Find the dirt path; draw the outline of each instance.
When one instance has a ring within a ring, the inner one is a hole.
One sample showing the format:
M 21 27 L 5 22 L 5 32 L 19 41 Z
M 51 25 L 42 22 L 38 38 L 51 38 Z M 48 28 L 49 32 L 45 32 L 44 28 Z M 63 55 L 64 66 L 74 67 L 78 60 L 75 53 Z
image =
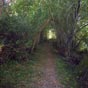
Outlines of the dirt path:
M 44 59 L 45 63 L 41 66 L 43 66 L 42 71 L 43 69 L 43 73 L 41 81 L 38 81 L 38 88 L 64 88 L 62 86 L 57 79 L 56 69 L 54 68 L 56 68 L 55 65 L 55 58 L 52 52 L 51 51 L 51 47 L 50 49 L 49 45 L 46 44 L 44 47 L 44 51 L 46 51 L 44 53 L 45 57 L 41 57 L 43 61 Z
M 18 84 L 16 87 L 17 88 L 64 88 L 58 80 L 57 77 L 58 79 L 56 72 L 56 62 L 54 54 L 52 52 L 51 48 L 48 44 L 44 44 L 46 45 L 41 46 L 39 50 L 37 51 L 35 56 L 37 56 L 36 60 L 38 61 L 36 63 L 35 61 L 32 69 L 35 71 L 30 75 L 30 73 L 27 77 L 26 75 L 26 80 L 24 80 L 19 83 Z M 31 81 L 28 81 L 29 80 Z

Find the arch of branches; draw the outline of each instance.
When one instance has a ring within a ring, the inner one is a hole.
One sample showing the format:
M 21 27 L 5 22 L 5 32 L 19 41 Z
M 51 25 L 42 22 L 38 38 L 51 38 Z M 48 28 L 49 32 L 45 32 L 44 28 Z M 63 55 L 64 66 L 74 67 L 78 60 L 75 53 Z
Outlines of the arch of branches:
M 66 55 L 67 56 L 69 56 L 72 51 L 75 50 L 79 49 L 80 46 L 88 46 L 88 26 L 88 6 L 87 7 L 88 0 L 25 0 L 11 0 L 11 1 L 3 6 L 3 12 L 1 17 L 0 18 L 1 25 L 0 23 L 1 30 L 0 28 L 1 33 L 5 33 L 7 31 L 13 31 L 22 36 L 20 40 L 18 39 L 19 41 L 16 41 L 16 43 L 20 43 L 19 42 L 22 44 L 22 43 L 26 46 L 31 46 L 33 52 L 34 47 L 38 44 L 41 38 L 42 32 L 49 26 L 53 28 L 55 30 L 56 34 L 56 38 L 57 46 L 60 48 L 65 48 L 67 52 Z M 84 49 L 88 49 L 87 47 Z

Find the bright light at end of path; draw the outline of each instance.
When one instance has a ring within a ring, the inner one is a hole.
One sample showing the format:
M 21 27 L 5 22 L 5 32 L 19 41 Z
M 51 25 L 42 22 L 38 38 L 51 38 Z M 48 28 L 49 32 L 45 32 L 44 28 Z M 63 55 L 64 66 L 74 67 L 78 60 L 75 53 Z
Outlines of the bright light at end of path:
M 48 37 L 50 39 L 52 39 L 52 32 L 53 31 L 49 30 Z
M 56 37 L 55 32 L 54 32 L 51 30 L 49 30 L 47 34 L 48 39 L 55 39 Z

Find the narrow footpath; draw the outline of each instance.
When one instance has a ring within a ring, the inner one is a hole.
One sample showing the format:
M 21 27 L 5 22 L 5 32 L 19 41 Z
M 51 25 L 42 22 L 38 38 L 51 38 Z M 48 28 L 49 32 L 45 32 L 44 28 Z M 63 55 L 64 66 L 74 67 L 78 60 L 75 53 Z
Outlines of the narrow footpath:
M 19 77 L 18 76 L 15 76 L 15 80 L 17 80 L 19 78 L 19 79 L 15 87 L 16 88 L 79 88 L 76 85 L 76 81 L 73 76 L 73 74 L 71 74 L 71 70 L 68 68 L 67 64 L 60 59 L 59 59 L 60 57 L 59 56 L 57 57 L 58 56 L 54 54 L 56 53 L 54 53 L 52 48 L 51 45 L 50 45 L 46 43 L 47 44 L 41 45 L 39 47 L 33 55 L 32 54 L 31 60 L 29 60 L 25 62 L 23 63 L 25 64 L 16 64 L 18 65 L 14 68 L 17 69 L 22 69 L 16 74 L 14 75 L 17 75 L 18 73 Z M 12 73 L 12 74 L 16 71 L 14 71 L 10 73 Z
M 63 87 L 57 79 L 56 68 L 55 64 L 56 66 L 55 62 L 56 64 L 55 60 L 56 61 L 51 49 L 49 45 L 47 44 L 42 48 L 44 49 L 43 52 L 44 53 L 40 52 L 43 54 L 41 58 L 41 60 L 44 60 L 44 64 L 42 64 L 42 67 L 43 73 L 42 77 L 40 81 L 38 81 L 38 85 L 39 87 L 37 88 L 63 88 Z

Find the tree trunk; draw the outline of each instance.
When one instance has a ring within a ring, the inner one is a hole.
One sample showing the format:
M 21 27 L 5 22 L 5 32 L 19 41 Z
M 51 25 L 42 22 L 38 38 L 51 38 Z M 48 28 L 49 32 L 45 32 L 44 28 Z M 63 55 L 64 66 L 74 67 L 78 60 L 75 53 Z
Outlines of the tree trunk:
M 49 24 L 50 20 L 50 18 L 44 21 L 44 22 L 39 29 L 39 31 L 37 35 L 35 37 L 32 47 L 31 52 L 33 52 L 34 48 L 38 45 L 40 40 L 40 36 L 45 27 Z

